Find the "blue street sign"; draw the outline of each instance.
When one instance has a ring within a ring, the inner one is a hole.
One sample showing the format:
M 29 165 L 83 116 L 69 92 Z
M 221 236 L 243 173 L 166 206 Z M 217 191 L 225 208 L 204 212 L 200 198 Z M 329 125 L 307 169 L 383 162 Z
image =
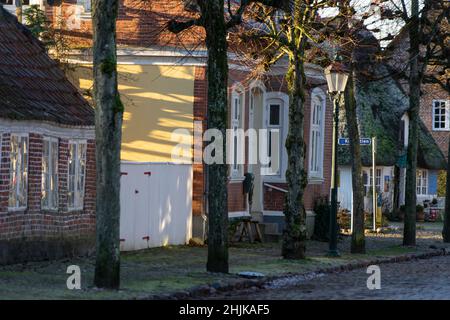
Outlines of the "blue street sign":
M 371 138 L 360 138 L 360 145 L 371 145 Z M 339 138 L 338 143 L 340 145 L 349 145 L 350 143 L 349 138 Z

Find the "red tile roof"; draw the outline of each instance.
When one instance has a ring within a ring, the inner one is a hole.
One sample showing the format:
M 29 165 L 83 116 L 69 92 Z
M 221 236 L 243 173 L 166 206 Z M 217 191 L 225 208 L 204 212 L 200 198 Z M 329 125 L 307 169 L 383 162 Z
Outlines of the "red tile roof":
M 18 22 L 16 18 L 0 6 L 0 118 L 5 118 L 19 120 L 36 120 L 49 121 L 62 124 L 87 126 L 94 125 L 94 113 L 93 109 L 66 77 L 55 61 L 50 58 L 39 40 L 34 37 L 28 29 Z

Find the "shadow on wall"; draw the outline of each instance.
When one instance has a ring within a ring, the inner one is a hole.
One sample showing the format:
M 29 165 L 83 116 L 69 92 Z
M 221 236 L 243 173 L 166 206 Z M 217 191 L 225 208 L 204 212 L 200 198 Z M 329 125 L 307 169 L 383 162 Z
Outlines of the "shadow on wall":
M 192 141 L 193 124 L 194 80 L 195 67 L 170 66 L 132 65 L 119 65 L 119 89 L 125 108 L 122 131 L 122 150 L 121 157 L 123 161 L 152 162 L 166 162 L 171 161 L 171 154 L 173 147 L 177 145 L 178 141 L 172 141 L 172 132 L 177 129 L 186 129 L 190 132 L 190 136 L 182 138 Z M 92 71 L 91 66 L 79 66 L 69 78 L 83 91 L 92 91 Z

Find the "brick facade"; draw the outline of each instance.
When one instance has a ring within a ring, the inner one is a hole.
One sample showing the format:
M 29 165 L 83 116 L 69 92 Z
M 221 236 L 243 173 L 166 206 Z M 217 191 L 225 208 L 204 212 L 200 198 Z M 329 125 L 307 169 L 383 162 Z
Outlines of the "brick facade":
M 203 43 L 204 39 L 204 30 L 200 27 L 194 27 L 177 35 L 170 32 L 167 28 L 167 22 L 172 19 L 182 19 L 186 17 L 195 17 L 197 14 L 187 12 L 182 0 L 154 0 L 150 1 L 142 0 L 121 0 L 117 20 L 117 41 L 118 45 L 122 45 L 142 47 L 156 46 L 173 47 L 182 45 L 191 48 Z M 46 6 L 46 13 L 50 20 L 56 25 L 62 16 L 65 22 L 63 26 L 65 33 L 76 47 L 92 47 L 92 21 L 89 15 L 77 14 L 75 8 L 76 0 L 63 0 L 61 8 L 57 7 Z
M 26 209 L 20 211 L 8 209 L 8 202 L 10 186 L 10 133 L 3 133 L 1 141 L 0 194 L 0 264 L 24 261 L 56 258 L 68 255 L 89 253 L 93 250 L 95 230 L 95 140 L 87 140 L 85 193 L 84 198 L 84 210 L 78 211 L 69 211 L 67 207 L 68 139 L 59 139 L 58 180 L 58 211 L 42 210 L 41 205 L 42 165 L 43 147 L 43 134 L 28 133 L 29 144 L 28 149 L 28 196 Z
M 421 85 L 421 97 L 419 114 L 421 119 L 433 137 L 447 160 L 448 154 L 448 147 L 450 136 L 450 131 L 437 131 L 433 129 L 433 100 L 446 100 L 450 101 L 450 97 L 449 93 L 437 84 L 426 83 Z M 407 69 L 408 54 L 409 42 L 409 36 L 407 29 L 403 29 L 400 33 L 391 43 L 388 48 L 390 51 L 389 63 L 393 68 L 398 70 Z M 407 79 L 397 79 L 406 93 L 409 91 Z
M 204 132 L 207 125 L 206 120 L 207 98 L 207 90 L 206 67 L 195 67 L 194 97 L 193 112 L 194 121 L 202 121 L 202 132 Z M 205 200 L 205 168 L 204 164 L 193 164 L 193 189 L 192 210 L 193 216 L 199 216 L 205 213 L 205 206 L 204 208 Z M 194 145 L 198 146 L 199 144 L 203 145 L 200 135 L 194 137 Z
M 422 120 L 434 139 L 448 161 L 448 148 L 450 136 L 450 131 L 439 131 L 433 130 L 433 100 L 446 100 L 450 101 L 450 96 L 448 92 L 438 85 L 434 84 L 426 84 L 422 86 L 421 102 L 420 107 L 419 114 Z

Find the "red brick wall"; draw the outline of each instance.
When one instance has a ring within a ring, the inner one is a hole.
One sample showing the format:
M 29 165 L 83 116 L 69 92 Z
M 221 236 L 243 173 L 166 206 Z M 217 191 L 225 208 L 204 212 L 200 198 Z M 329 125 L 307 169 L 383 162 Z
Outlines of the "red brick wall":
M 271 211 L 282 211 L 284 207 L 285 195 L 287 193 L 265 186 L 263 188 L 264 210 Z M 278 187 L 282 189 L 287 190 L 287 184 L 285 183 L 269 183 L 272 185 L 276 187 Z
M 196 67 L 195 70 L 194 95 L 194 100 L 193 111 L 194 121 L 202 121 L 202 134 L 206 128 L 207 90 L 206 67 Z M 192 210 L 193 214 L 198 216 L 204 213 L 205 178 L 204 171 L 205 168 L 203 164 L 193 164 L 193 189 Z M 195 138 L 194 145 L 203 145 L 203 140 Z
M 229 182 L 228 187 L 228 211 L 231 212 L 241 212 L 246 210 L 246 196 L 243 192 L 243 184 L 240 180 L 235 182 Z
M 58 183 L 59 189 L 59 208 L 57 212 L 48 212 L 41 209 L 41 187 L 43 136 L 39 134 L 29 133 L 28 195 L 27 209 L 23 211 L 14 211 L 8 212 L 9 178 L 10 162 L 9 158 L 10 146 L 10 134 L 4 132 L 1 146 L 0 189 L 0 240 L 25 240 L 36 239 L 43 240 L 93 237 L 95 230 L 95 140 L 88 140 L 85 194 L 84 210 L 77 212 L 68 212 L 67 207 L 67 179 L 68 149 L 67 140 L 59 139 L 59 156 L 58 169 L 59 179 Z
M 203 29 L 199 27 L 193 27 L 176 35 L 167 30 L 167 22 L 173 19 L 182 20 L 188 17 L 196 17 L 195 13 L 190 13 L 184 10 L 184 6 L 181 0 L 121 0 L 120 5 L 117 22 L 117 41 L 119 45 L 133 45 L 141 47 L 156 46 L 181 46 L 193 47 L 203 42 L 204 38 L 203 33 Z M 92 19 L 83 17 L 78 20 L 80 27 L 71 29 L 65 33 L 71 37 L 73 43 L 77 46 L 91 46 L 92 42 Z M 62 7 L 64 19 L 69 22 L 71 21 L 70 15 L 74 13 L 74 5 L 77 0 L 64 0 Z M 53 22 L 57 22 L 57 7 L 52 8 L 47 5 L 46 11 L 48 16 Z
M 433 121 L 432 117 L 433 113 L 433 107 L 432 102 L 434 99 L 439 100 L 450 100 L 450 94 L 437 84 L 422 84 L 421 89 L 421 101 L 419 113 L 420 117 L 440 148 L 446 158 L 448 155 L 448 145 L 450 137 L 449 131 L 433 131 Z M 409 40 L 409 36 L 407 32 L 403 32 L 390 44 L 390 52 L 389 61 L 390 65 L 399 70 L 407 69 L 408 54 Z M 406 93 L 409 91 L 407 79 L 400 79 L 399 81 Z
M 450 131 L 433 131 L 433 100 L 450 100 L 450 96 L 448 92 L 444 91 L 439 85 L 435 84 L 426 84 L 422 86 L 422 93 L 421 100 L 420 109 L 419 113 L 422 120 L 435 140 L 437 144 L 440 148 L 446 158 L 448 157 L 448 145 L 450 137 Z
M 0 235 L 5 226 L 3 222 L 3 216 L 7 213 L 8 209 L 9 185 L 9 180 L 10 160 L 9 156 L 10 150 L 10 133 L 4 133 L 0 140 L 0 152 L 1 150 L 0 159 L 0 217 L 1 215 L 0 222 Z

